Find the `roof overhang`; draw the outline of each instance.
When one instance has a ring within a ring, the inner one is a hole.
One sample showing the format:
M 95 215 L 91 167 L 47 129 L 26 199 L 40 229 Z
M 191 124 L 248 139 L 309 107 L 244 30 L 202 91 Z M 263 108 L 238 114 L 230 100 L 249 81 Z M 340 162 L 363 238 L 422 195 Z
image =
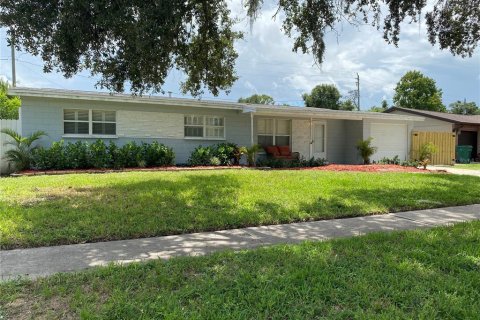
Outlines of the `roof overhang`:
M 372 112 L 333 110 L 328 109 L 284 106 L 258 105 L 219 101 L 204 100 L 181 98 L 174 98 L 155 96 L 138 96 L 123 94 L 115 94 L 100 92 L 94 92 L 70 90 L 48 89 L 14 87 L 9 89 L 9 94 L 15 95 L 23 97 L 76 100 L 90 101 L 111 102 L 149 104 L 161 106 L 172 106 L 215 109 L 235 110 L 245 113 L 252 113 L 258 116 L 280 116 L 300 118 L 336 119 L 351 120 L 361 120 L 365 119 L 415 121 L 423 121 L 424 117 Z

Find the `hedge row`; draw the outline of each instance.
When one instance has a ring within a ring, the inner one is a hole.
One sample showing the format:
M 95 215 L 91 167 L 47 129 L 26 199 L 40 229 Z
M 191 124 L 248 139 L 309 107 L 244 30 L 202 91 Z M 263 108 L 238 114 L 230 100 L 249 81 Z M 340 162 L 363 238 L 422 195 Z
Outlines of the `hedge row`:
M 107 146 L 104 141 L 98 140 L 90 144 L 87 142 L 79 141 L 65 144 L 63 140 L 52 144 L 50 148 L 39 148 L 34 150 L 32 154 L 32 169 L 43 170 L 56 169 L 54 170 L 71 169 L 109 168 L 118 169 L 132 167 L 146 167 L 167 166 L 174 165 L 175 159 L 175 155 L 172 149 L 158 142 L 138 144 L 134 142 L 130 142 L 120 147 L 111 141 Z

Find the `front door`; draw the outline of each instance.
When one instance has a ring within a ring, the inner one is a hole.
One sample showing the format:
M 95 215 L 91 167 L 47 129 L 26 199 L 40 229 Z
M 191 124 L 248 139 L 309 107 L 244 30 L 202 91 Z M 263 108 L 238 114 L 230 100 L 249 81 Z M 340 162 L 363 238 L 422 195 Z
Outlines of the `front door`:
M 326 159 L 326 122 L 314 121 L 312 124 L 312 156 L 317 159 L 318 158 L 322 158 Z

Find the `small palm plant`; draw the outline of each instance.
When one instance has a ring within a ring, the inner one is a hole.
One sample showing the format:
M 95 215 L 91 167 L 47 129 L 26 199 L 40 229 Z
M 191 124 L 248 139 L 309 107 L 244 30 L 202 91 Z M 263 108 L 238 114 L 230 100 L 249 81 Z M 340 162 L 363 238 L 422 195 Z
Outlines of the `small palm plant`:
M 31 161 L 32 157 L 32 151 L 38 147 L 33 145 L 33 143 L 47 134 L 43 131 L 37 131 L 26 137 L 22 136 L 14 130 L 6 128 L 8 129 L 2 129 L 0 132 L 7 135 L 13 139 L 5 143 L 5 145 L 10 145 L 14 146 L 14 149 L 11 149 L 5 152 L 5 157 L 9 162 L 13 163 L 15 170 L 20 171 L 30 168 Z
M 365 140 L 359 140 L 357 143 L 356 147 L 360 154 L 364 162 L 364 164 L 370 164 L 370 157 L 374 154 L 376 153 L 377 149 L 378 148 L 371 145 L 373 138 L 371 137 Z
M 255 166 L 256 162 L 256 157 L 258 152 L 260 151 L 261 147 L 261 146 L 257 144 L 247 148 L 246 147 L 247 161 L 249 166 Z

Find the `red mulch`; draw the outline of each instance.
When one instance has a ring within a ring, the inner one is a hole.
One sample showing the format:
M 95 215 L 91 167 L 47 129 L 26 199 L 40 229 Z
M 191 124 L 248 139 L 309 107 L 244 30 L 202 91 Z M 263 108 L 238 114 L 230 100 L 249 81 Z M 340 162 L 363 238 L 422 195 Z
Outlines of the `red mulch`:
M 325 166 L 309 168 L 297 168 L 300 170 L 311 170 L 334 171 L 345 171 L 368 172 L 427 172 L 431 171 L 416 168 L 412 167 L 406 167 L 398 165 L 380 165 L 376 164 L 368 165 L 349 165 L 331 164 Z

